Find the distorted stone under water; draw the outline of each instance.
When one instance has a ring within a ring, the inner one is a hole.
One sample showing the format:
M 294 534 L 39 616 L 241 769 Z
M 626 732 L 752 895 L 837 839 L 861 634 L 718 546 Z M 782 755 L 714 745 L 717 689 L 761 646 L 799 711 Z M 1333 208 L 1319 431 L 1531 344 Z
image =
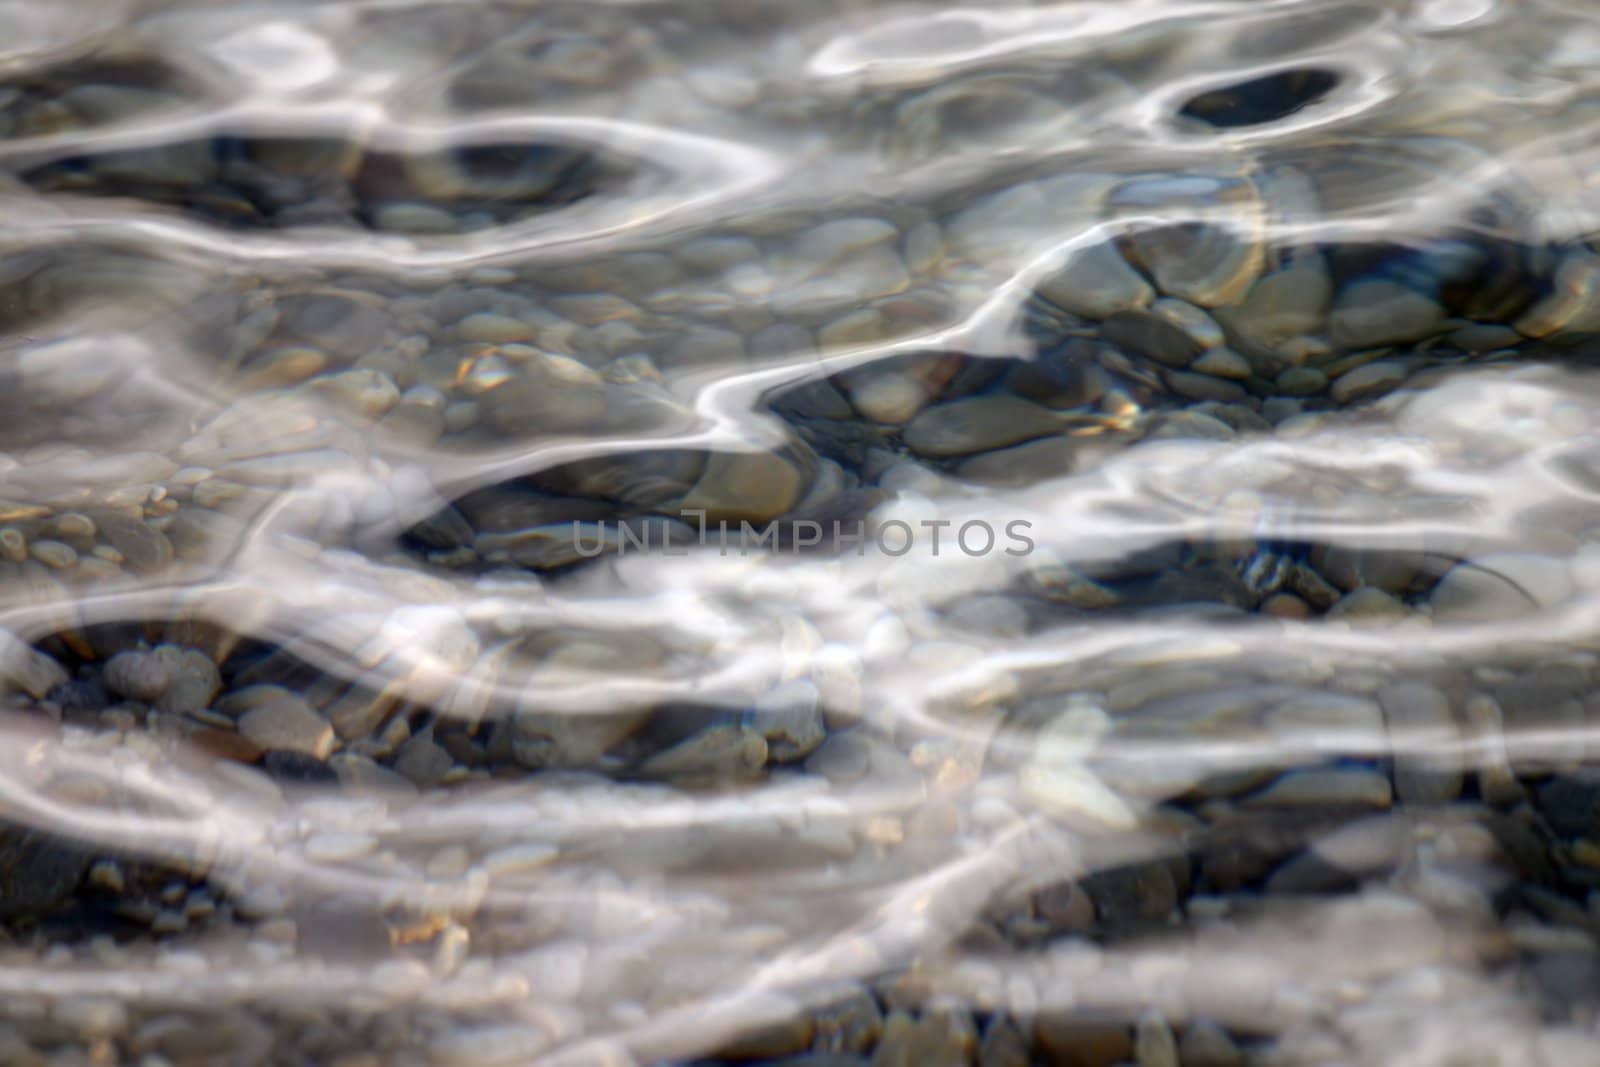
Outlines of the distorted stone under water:
M 114 3 L 0 8 L 0 784 L 0 1065 L 1023 1067 L 1600 1064 L 1600 388 L 1590 368 L 1600 347 L 1600 17 L 1575 0 L 1178 0 L 947 5 L 835 1 Z

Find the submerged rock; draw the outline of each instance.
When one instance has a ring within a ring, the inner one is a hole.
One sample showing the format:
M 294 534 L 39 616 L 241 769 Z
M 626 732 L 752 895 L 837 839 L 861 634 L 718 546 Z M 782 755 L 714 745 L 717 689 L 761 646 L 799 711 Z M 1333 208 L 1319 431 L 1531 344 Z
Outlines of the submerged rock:
M 1570 566 L 1565 559 L 1529 553 L 1505 553 L 1485 556 L 1452 567 L 1433 590 L 1431 603 L 1436 620 L 1455 622 L 1491 621 L 1522 616 L 1559 605 L 1570 596 L 1573 590 Z
M 1445 314 L 1437 302 L 1399 283 L 1381 279 L 1357 281 L 1342 291 L 1335 303 L 1329 319 L 1330 339 L 1338 346 L 1350 349 L 1372 348 L 1421 340 L 1439 332 L 1444 328 Z
M 79 846 L 33 829 L 7 821 L 0 821 L 0 919 L 9 919 L 53 910 L 70 900 L 89 868 L 92 858 L 88 851 Z
M 986 452 L 1057 433 L 1063 428 L 1061 417 L 1052 410 L 1014 396 L 994 394 L 960 399 L 925 409 L 905 427 L 903 438 L 908 447 L 920 455 L 941 458 Z
M 678 507 L 683 513 L 703 511 L 707 523 L 725 521 L 769 521 L 787 513 L 801 500 L 806 488 L 806 477 L 795 463 L 780 455 L 764 452 L 716 452 L 707 462 L 703 473 L 690 492 L 679 501 Z
M 1149 283 L 1122 259 L 1112 244 L 1100 244 L 1074 253 L 1064 268 L 1040 282 L 1036 290 L 1042 298 L 1071 314 L 1090 319 L 1102 319 L 1118 311 L 1140 308 L 1148 305 L 1156 295 Z

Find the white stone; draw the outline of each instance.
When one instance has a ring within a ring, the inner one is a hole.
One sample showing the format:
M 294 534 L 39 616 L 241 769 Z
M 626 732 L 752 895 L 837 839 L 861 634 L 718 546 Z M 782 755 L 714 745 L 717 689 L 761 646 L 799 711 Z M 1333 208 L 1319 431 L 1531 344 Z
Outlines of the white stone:
M 1567 600 L 1574 590 L 1571 569 L 1567 560 L 1558 557 L 1528 553 L 1499 553 L 1458 564 L 1445 574 L 1433 591 L 1431 601 L 1435 618 L 1441 621 L 1460 622 L 1503 620 L 1526 615 L 1556 606 Z

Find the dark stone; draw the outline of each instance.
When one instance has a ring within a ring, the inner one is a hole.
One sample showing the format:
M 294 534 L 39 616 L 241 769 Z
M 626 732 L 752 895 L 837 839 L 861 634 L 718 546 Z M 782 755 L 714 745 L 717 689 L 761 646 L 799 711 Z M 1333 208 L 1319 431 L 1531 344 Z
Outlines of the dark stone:
M 57 909 L 69 901 L 78 888 L 92 860 L 91 854 L 79 846 L 57 837 L 13 823 L 0 821 L 0 920 L 39 914 Z
M 1600 772 L 1585 770 L 1569 775 L 1556 775 L 1546 782 L 1536 791 L 1536 803 L 1553 830 L 1562 837 L 1571 838 L 1600 836 Z
M 96 674 L 67 681 L 53 689 L 47 698 L 68 714 L 96 712 L 106 708 L 113 702 Z
M 1122 932 L 1133 928 L 1158 924 L 1168 916 L 1178 904 L 1178 891 L 1171 869 L 1164 859 L 1095 872 L 1083 878 L 1081 883 L 1084 891 L 1094 903 L 1096 914 L 1103 928 L 1110 932 Z
M 1336 72 L 1318 67 L 1282 71 L 1210 90 L 1190 98 L 1179 110 L 1179 115 L 1219 129 L 1229 129 L 1267 124 L 1290 116 L 1327 95 L 1339 85 L 1340 77 Z
M 407 538 L 426 548 L 435 549 L 449 549 L 471 544 L 475 535 L 471 526 L 455 507 L 448 506 L 413 526 L 406 534 Z
M 859 986 L 845 996 L 815 1013 L 815 1026 L 812 1050 L 823 1053 L 865 1053 L 875 1045 L 882 1031 L 884 1020 L 882 1011 L 869 991 Z
M 1109 377 L 1096 361 L 1097 343 L 1086 338 L 1070 338 L 1061 343 L 1042 346 L 1033 360 L 1015 362 L 1006 375 L 1005 388 L 1019 395 L 1054 408 L 1072 408 L 1092 403 L 1111 387 Z
M 286 750 L 272 750 L 265 753 L 261 760 L 261 766 L 270 776 L 281 782 L 306 785 L 338 785 L 337 773 L 325 762 L 304 753 Z
M 1544 954 L 1532 961 L 1527 970 L 1530 981 L 1541 998 L 1543 1014 L 1550 1021 L 1570 1021 L 1575 1013 L 1593 1005 L 1600 996 L 1600 961 L 1593 952 L 1568 950 Z
M 849 419 L 855 414 L 849 402 L 829 380 L 809 382 L 786 391 L 772 401 L 772 410 L 782 417 L 790 419 Z
M 1293 858 L 1282 865 L 1268 879 L 1263 889 L 1270 895 L 1329 895 L 1352 892 L 1360 887 L 1360 879 L 1352 873 L 1330 862 L 1315 852 L 1307 852 Z
M 1119 348 L 1158 362 L 1168 367 L 1179 369 L 1186 367 L 1202 352 L 1202 345 L 1177 326 L 1158 316 L 1145 311 L 1118 311 L 1102 322 L 1102 335 L 1106 340 Z

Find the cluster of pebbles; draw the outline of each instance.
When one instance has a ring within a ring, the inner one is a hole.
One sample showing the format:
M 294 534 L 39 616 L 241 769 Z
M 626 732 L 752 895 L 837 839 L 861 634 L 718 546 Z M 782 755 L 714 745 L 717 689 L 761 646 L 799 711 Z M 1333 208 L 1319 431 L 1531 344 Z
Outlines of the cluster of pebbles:
M 0 91 L 0 192 L 24 219 L 0 261 L 0 1062 L 23 1064 L 785 1064 L 789 1067 L 1165 1067 L 1425 1061 L 1474 1041 L 1499 1063 L 1591 1063 L 1600 971 L 1600 785 L 1588 750 L 1600 659 L 1591 634 L 1537 630 L 1596 589 L 1592 399 L 1551 397 L 1528 366 L 1582 361 L 1600 330 L 1600 254 L 1593 239 L 1554 240 L 1534 223 L 1537 199 L 1489 149 L 1442 137 L 1285 141 L 1247 155 L 985 154 L 1007 130 L 1071 128 L 1064 97 L 1106 107 L 1150 95 L 1140 56 L 1179 48 L 1153 29 L 1097 79 L 1014 69 L 927 86 L 869 34 L 761 67 L 738 44 L 773 32 L 782 4 L 671 19 L 552 4 L 535 31 L 498 6 L 363 12 L 371 50 L 339 57 L 355 73 L 390 43 L 446 58 L 414 87 L 466 112 L 551 104 L 631 122 L 745 110 L 784 131 L 827 127 L 782 80 L 803 65 L 853 73 L 839 146 L 868 129 L 904 173 L 869 186 L 818 166 L 817 195 L 710 204 L 679 158 L 646 159 L 584 135 L 442 137 L 391 121 L 159 125 L 240 79 L 115 53 L 15 79 Z M 1155 455 L 1182 474 L 1169 535 L 1020 563 L 992 585 L 942 594 L 930 560 L 861 626 L 827 594 L 882 558 L 826 539 L 795 559 L 802 523 L 865 530 L 1051 486 L 1120 485 Z M 1470 521 L 1469 477 L 1428 490 L 1380 460 L 1309 466 L 1225 458 L 1397 436 L 1424 434 L 1450 472 L 1507 469 L 1526 430 L 1564 485 L 1514 538 L 1386 531 L 1432 506 L 1435 530 Z M 1163 118 L 1191 136 L 1323 118 L 1357 79 L 1305 64 L 1239 83 L 1191 84 Z M 640 575 L 723 554 L 696 542 L 703 521 L 732 525 L 739 561 L 686 574 L 699 615 Z M 1427 406 L 1467 372 L 1505 391 L 1512 414 L 1486 428 Z M 1255 56 L 1368 31 L 1355 9 L 1254 35 Z M 1375 228 L 1360 210 L 1384 195 L 1443 205 L 1413 233 Z M 497 236 L 564 222 L 579 236 L 533 249 Z M 1285 511 L 1285 500 L 1354 522 L 1348 538 Z M 1402 119 L 1426 128 L 1457 103 L 1424 95 Z M 1530 628 L 1447 650 L 1434 637 Z M 127 142 L 74 135 L 147 123 Z
M 1499 998 L 1517 1007 L 1487 1032 L 1530 1061 L 1572 1053 L 1600 980 L 1594 919 L 1596 789 L 1582 747 L 1595 707 L 1593 651 L 1536 647 L 1476 664 L 1277 660 L 1192 633 L 1187 651 L 1066 665 L 960 695 L 950 721 L 919 729 L 881 712 L 883 656 L 811 637 L 800 666 L 748 689 L 736 706 L 624 693 L 582 715 L 581 689 L 607 679 L 691 679 L 707 665 L 693 635 L 507 607 L 603 587 L 574 537 L 614 523 L 692 543 L 692 512 L 748 523 L 883 519 L 912 496 L 1002 490 L 1093 472 L 1142 447 L 1310 440 L 1323 429 L 1383 416 L 1472 363 L 1505 370 L 1582 340 L 1588 312 L 1562 281 L 1589 252 L 1514 248 L 1529 297 L 1495 326 L 1452 286 L 1414 281 L 1447 253 L 1277 247 L 1227 228 L 1131 229 L 1034 283 L 1015 324 L 1027 358 L 913 349 L 826 374 L 828 354 L 893 335 L 907 289 L 855 305 L 877 324 L 861 334 L 745 299 L 689 313 L 741 266 L 829 283 L 828 263 L 911 275 L 902 225 L 863 214 L 777 235 L 721 236 L 633 261 L 700 276 L 672 302 L 649 296 L 618 261 L 584 269 L 587 291 L 482 268 L 470 278 L 202 287 L 151 329 L 222 353 L 229 375 L 217 395 L 175 392 L 139 373 L 155 346 L 125 332 L 50 341 L 17 352 L 0 568 L 19 634 L 5 652 L 10 728 L 57 754 L 19 781 L 81 814 L 88 841 L 52 832 L 24 805 L 0 832 L 6 958 L 22 966 L 168 975 L 155 993 L 15 997 L 0 1042 L 15 1063 L 518 1063 L 577 1046 L 574 1062 L 1181 1065 L 1345 1061 L 1439 996 Z M 1465 558 L 1429 548 L 1212 533 L 1025 573 L 1016 586 L 942 604 L 942 619 L 975 643 L 936 639 L 905 651 L 913 671 L 957 669 L 992 641 L 1045 641 L 1059 628 L 1204 616 L 1425 630 L 1559 609 L 1586 587 L 1575 556 L 1592 535 L 1582 508 L 1549 517 L 1538 539 Z M 801 920 L 737 908 L 713 944 L 667 928 L 656 974 L 640 974 L 630 910 L 705 906 L 627 888 L 612 871 L 661 871 L 759 888 L 777 872 L 830 871 L 819 885 L 839 893 L 942 872 L 959 855 L 984 857 L 981 885 L 929 891 L 940 934 L 908 966 L 890 931 L 857 937 L 856 975 L 734 1012 L 721 1030 L 643 1024 L 718 995 L 764 936 Z M 262 606 L 181 591 L 285 539 L 327 567 L 374 567 L 386 601 L 365 589 L 322 627 L 269 620 Z M 787 441 L 768 453 L 670 447 L 706 417 L 679 381 L 722 380 L 797 356 L 806 372 L 766 397 Z M 136 786 L 91 772 L 103 764 L 147 767 L 267 833 L 230 844 L 223 816 L 156 848 L 93 835 L 95 813 L 165 810 Z M 1343 931 L 1391 941 L 1377 961 L 1338 954 L 1210 982 L 1204 962 Z M 450 490 L 450 474 L 510 446 L 644 438 L 669 446 L 621 448 Z M 184 988 L 196 970 L 229 966 L 305 985 L 303 1001 L 209 1007 Z M 1386 489 L 1332 473 L 1320 488 L 1290 469 L 1258 494 L 1382 505 Z M 754 811 L 630 827 L 629 816 L 684 799 L 757 803 Z M 1220 187 L 1216 179 L 1125 178 L 1107 199 Z M 625 914 L 564 910 L 546 897 L 609 892 Z M 101 412 L 123 419 L 138 447 L 105 456 Z M 445 472 L 425 494 L 395 472 L 421 457 Z M 118 620 L 116 596 L 166 590 L 134 623 Z M 61 277 L 50 263 L 14 282 L 26 303 Z M 66 440 L 31 443 L 44 414 L 60 412 Z M 1450 248 L 1482 278 L 1499 251 Z M 489 831 L 474 822 L 514 806 L 518 825 Z M 616 813 L 598 828 L 573 815 L 587 803 Z M 823 305 L 872 288 L 855 272 Z M 596 1017 L 626 1037 L 590 1048 Z M 535 988 L 539 1011 L 497 1012 Z M 176 433 L 162 406 L 191 413 Z
M 668 1018 L 678 1004 L 704 1022 L 584 1052 L 574 1063 L 662 1062 L 663 1049 L 696 1050 L 670 1062 L 832 1064 L 1274 1064 L 1366 1055 L 1447 997 L 1498 999 L 1485 1033 L 1516 1057 L 1580 1056 L 1600 972 L 1595 946 L 1600 785 L 1589 768 L 1597 653 L 1509 647 L 1473 666 L 1426 657 L 1404 672 L 1330 656 L 1269 662 L 1246 642 L 1188 638 L 1036 671 L 1014 692 L 952 708 L 947 730 L 906 730 L 862 714 L 866 686 L 834 655 L 831 678 L 788 683 L 741 715 L 687 707 L 645 715 L 580 773 L 543 768 L 553 738 L 525 734 L 517 717 L 477 729 L 401 699 L 357 725 L 357 688 L 332 697 L 327 676 L 295 686 L 283 651 L 201 624 L 156 631 L 147 623 L 7 643 L 9 776 L 29 790 L 18 811 L 70 811 L 85 839 L 9 818 L 0 831 L 1 913 L 8 964 L 156 975 L 140 997 L 10 995 L 0 1045 L 16 1063 L 161 1062 L 517 1063 L 578 1039 L 620 997 Z M 829 976 L 717 1016 L 715 1001 L 764 937 L 832 920 L 738 901 L 814 881 L 817 905 L 845 907 L 900 878 L 908 884 L 873 921 L 845 926 L 825 948 L 861 977 Z M 304 1002 L 220 1011 L 184 988 L 184 977 L 237 966 L 304 982 Z M 189 824 L 133 844 L 102 828 L 134 813 L 162 825 L 178 812 Z M 633 870 L 728 886 L 728 904 L 672 882 L 635 889 L 616 875 Z M 901 922 L 926 911 L 913 963 L 892 965 Z M 533 981 L 540 1011 L 497 1017 Z M 267 829 L 232 840 L 246 812 Z M 680 925 L 709 907 L 710 931 Z M 637 954 L 660 938 L 649 968 Z

